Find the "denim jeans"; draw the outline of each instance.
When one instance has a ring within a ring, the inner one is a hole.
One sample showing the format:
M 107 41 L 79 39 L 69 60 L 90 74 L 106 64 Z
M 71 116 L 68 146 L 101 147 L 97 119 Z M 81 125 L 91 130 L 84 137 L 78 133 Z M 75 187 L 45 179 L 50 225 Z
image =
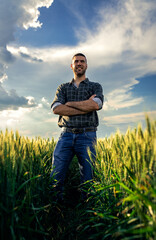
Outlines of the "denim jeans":
M 74 134 L 70 132 L 62 132 L 56 146 L 53 154 L 52 167 L 51 178 L 54 174 L 55 181 L 56 179 L 59 191 L 62 192 L 62 191 L 67 170 L 75 154 L 77 156 L 79 165 L 81 179 L 81 183 L 84 183 L 89 180 L 92 180 L 93 176 L 93 171 L 92 164 L 94 163 L 96 155 L 95 145 L 96 143 L 96 131 L 92 132 L 86 132 L 75 134 Z M 88 151 L 88 150 L 90 150 L 90 157 Z

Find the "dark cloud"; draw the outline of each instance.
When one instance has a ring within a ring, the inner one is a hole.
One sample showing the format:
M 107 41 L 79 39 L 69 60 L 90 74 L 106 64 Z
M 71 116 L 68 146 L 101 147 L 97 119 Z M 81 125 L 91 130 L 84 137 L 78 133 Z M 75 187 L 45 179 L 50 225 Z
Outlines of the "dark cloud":
M 6 77 L 6 72 L 5 74 L 6 68 L 7 66 L 15 60 L 15 57 L 5 48 L 7 47 L 1 47 L 0 45 L 0 82 L 3 82 L 4 81 Z
M 43 62 L 43 60 L 41 59 L 39 59 L 35 57 L 33 57 L 25 53 L 20 52 L 20 55 L 24 58 L 33 62 Z
M 8 109 L 16 110 L 20 107 L 28 108 L 36 106 L 35 102 L 33 101 L 30 102 L 29 99 L 26 98 L 22 96 L 18 96 L 16 92 L 16 90 L 12 89 L 8 92 L 9 91 L 7 91 L 3 88 L 1 82 L 0 85 L 0 111 L 5 110 L 10 110 Z
M 2 63 L 7 63 L 7 64 L 13 61 L 14 60 L 14 56 L 4 47 L 0 47 L 0 61 L 4 62 Z

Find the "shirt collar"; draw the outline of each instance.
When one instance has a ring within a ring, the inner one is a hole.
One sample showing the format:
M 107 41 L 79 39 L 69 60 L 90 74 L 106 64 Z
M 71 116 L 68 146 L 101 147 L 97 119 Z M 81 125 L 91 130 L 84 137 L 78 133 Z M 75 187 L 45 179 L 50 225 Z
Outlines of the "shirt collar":
M 89 79 L 88 78 L 84 78 L 86 79 L 81 82 L 82 83 L 86 83 L 86 85 L 89 81 Z M 74 80 L 74 77 L 70 82 L 70 84 L 73 84 Z

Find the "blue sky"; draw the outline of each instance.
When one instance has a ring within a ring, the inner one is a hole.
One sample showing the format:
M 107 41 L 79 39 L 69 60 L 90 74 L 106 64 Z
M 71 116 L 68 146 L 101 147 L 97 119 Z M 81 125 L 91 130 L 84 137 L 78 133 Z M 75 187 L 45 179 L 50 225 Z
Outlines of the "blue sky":
M 145 127 L 145 113 L 148 113 L 152 120 L 156 118 L 156 99 L 155 95 L 156 83 L 156 7 L 155 0 L 82 0 L 33 0 L 0 0 L 1 7 L 0 10 L 0 129 L 5 130 L 6 128 L 14 130 L 18 129 L 20 134 L 31 137 L 37 136 L 58 138 L 61 129 L 57 126 L 57 116 L 52 113 L 50 109 L 50 105 L 54 97 L 57 86 L 62 83 L 70 81 L 73 76 L 70 66 L 72 56 L 78 52 L 82 52 L 87 56 L 88 62 L 87 77 L 92 81 L 98 82 L 103 86 L 105 102 L 102 110 L 98 112 L 100 121 L 98 132 L 98 137 L 102 138 L 113 133 L 118 129 L 124 134 L 128 127 L 134 128 L 140 123 Z

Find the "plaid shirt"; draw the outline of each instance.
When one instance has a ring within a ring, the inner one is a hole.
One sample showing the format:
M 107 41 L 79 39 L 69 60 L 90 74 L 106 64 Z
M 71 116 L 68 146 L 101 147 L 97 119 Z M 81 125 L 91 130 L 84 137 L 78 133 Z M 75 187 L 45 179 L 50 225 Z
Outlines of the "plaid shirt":
M 78 89 L 73 83 L 73 79 L 70 83 L 61 84 L 57 89 L 55 97 L 51 105 L 52 108 L 55 103 L 59 103 L 64 104 L 67 102 L 74 101 L 82 101 L 87 100 L 94 94 L 96 94 L 96 97 L 100 99 L 102 103 L 104 98 L 103 95 L 103 91 L 101 86 L 99 83 L 91 82 L 86 78 L 85 80 L 80 83 Z M 97 127 L 99 124 L 98 116 L 96 111 L 93 111 L 88 113 L 80 115 L 68 116 L 59 116 L 58 123 L 59 127 L 81 128 L 90 127 Z

